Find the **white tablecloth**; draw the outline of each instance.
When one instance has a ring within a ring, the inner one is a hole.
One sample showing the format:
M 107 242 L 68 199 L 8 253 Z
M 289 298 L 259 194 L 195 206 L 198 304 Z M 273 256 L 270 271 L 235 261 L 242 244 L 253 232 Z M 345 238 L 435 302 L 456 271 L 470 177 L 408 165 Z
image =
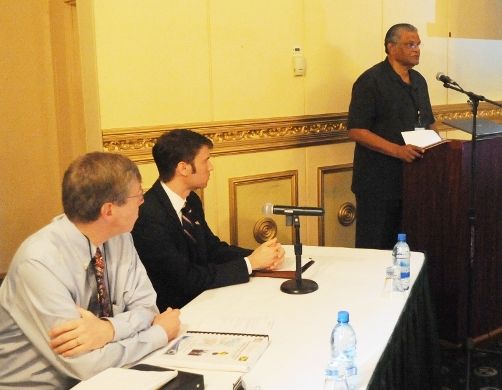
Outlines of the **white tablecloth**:
M 328 361 L 330 352 L 330 335 L 340 309 L 350 312 L 350 322 L 355 330 L 357 338 L 357 361 L 359 372 L 359 388 L 366 388 L 377 363 L 390 337 L 409 296 L 408 292 L 391 292 L 391 281 L 385 279 L 385 268 L 392 264 L 391 251 L 303 246 L 303 257 L 311 258 L 316 261 L 302 276 L 317 282 L 320 288 L 312 293 L 301 295 L 292 295 L 281 292 L 280 287 L 285 279 L 265 278 L 253 278 L 249 283 L 210 290 L 206 291 L 182 309 L 181 319 L 185 327 L 211 321 L 216 318 L 248 318 L 271 323 L 270 345 L 252 370 L 243 376 L 243 383 L 246 389 L 261 390 L 302 389 L 323 389 L 324 369 Z M 213 390 L 231 389 L 238 373 L 204 372 L 206 389 Z M 411 289 L 424 262 L 423 253 L 411 252 Z M 286 246 L 287 256 L 294 256 L 292 246 Z M 158 358 L 151 361 L 158 364 Z

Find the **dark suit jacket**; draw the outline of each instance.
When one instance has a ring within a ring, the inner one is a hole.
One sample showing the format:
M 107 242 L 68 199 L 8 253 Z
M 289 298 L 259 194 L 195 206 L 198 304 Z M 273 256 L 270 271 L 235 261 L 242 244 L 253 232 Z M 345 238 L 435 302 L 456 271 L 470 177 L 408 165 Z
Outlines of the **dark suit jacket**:
M 145 193 L 145 200 L 139 211 L 139 217 L 132 232 L 136 248 L 157 293 L 157 304 L 160 310 L 164 311 L 167 307 L 180 308 L 207 289 L 241 283 L 249 281 L 249 276 L 244 257 L 248 255 L 253 251 L 226 244 L 214 235 L 206 223 L 201 201 L 195 192 L 191 192 L 187 199 L 187 204 L 192 208 L 192 214 L 198 222 L 195 234 L 197 241 L 196 246 L 187 238 L 182 229 L 181 223 L 165 191 L 157 179 L 151 189 Z

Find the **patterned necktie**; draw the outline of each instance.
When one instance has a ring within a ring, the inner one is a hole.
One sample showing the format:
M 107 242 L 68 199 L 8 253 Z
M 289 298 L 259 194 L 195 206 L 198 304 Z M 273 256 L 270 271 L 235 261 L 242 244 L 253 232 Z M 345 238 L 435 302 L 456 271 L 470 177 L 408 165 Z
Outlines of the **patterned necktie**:
M 110 302 L 109 293 L 105 281 L 105 262 L 103 256 L 99 247 L 97 247 L 95 256 L 92 258 L 92 262 L 94 269 L 97 286 L 97 298 L 101 309 L 101 313 L 100 317 L 109 317 L 113 316 Z
M 188 207 L 190 206 L 184 205 L 186 206 L 181 209 L 182 216 L 181 221 L 182 219 L 182 224 L 183 230 L 186 235 L 192 242 L 196 244 L 197 240 L 195 239 L 194 230 L 194 223 L 192 219 L 192 214 L 191 216 L 192 210 Z

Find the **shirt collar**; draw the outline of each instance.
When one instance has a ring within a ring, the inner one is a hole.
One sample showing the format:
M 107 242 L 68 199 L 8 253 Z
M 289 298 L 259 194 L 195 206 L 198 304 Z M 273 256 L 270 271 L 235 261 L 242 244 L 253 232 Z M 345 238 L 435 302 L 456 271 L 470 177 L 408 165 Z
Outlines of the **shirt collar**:
M 161 185 L 165 191 L 178 216 L 181 221 L 181 209 L 185 206 L 186 202 L 186 200 L 181 197 L 176 193 L 169 188 L 165 183 L 161 181 Z
M 415 87 L 416 81 L 414 72 L 413 72 L 411 68 L 408 72 L 409 72 L 410 80 L 411 84 L 407 85 L 409 84 L 404 83 L 404 82 L 399 75 L 392 67 L 388 58 L 388 56 L 384 61 L 385 65 L 386 63 L 386 68 L 392 78 L 400 83 L 405 86 L 408 86 Z
M 75 253 L 79 253 L 78 259 L 86 270 L 96 250 L 96 246 L 89 242 L 87 238 L 65 214 L 61 214 L 53 219 L 53 223 L 55 223 L 62 237 L 66 237 L 67 240 L 72 243 L 75 248 Z M 103 246 L 99 247 L 102 251 L 104 250 Z M 89 244 L 91 248 L 89 252 Z M 82 258 L 80 258 L 80 254 L 82 254 Z

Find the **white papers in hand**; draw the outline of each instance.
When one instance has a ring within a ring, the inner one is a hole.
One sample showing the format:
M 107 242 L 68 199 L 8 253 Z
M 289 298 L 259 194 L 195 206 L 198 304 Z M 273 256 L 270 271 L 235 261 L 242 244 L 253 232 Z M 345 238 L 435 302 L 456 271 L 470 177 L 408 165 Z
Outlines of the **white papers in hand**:
M 420 129 L 420 130 L 409 131 L 405 131 L 401 133 L 405 142 L 405 144 L 409 144 L 425 148 L 441 142 L 443 141 L 437 132 L 433 130 Z

